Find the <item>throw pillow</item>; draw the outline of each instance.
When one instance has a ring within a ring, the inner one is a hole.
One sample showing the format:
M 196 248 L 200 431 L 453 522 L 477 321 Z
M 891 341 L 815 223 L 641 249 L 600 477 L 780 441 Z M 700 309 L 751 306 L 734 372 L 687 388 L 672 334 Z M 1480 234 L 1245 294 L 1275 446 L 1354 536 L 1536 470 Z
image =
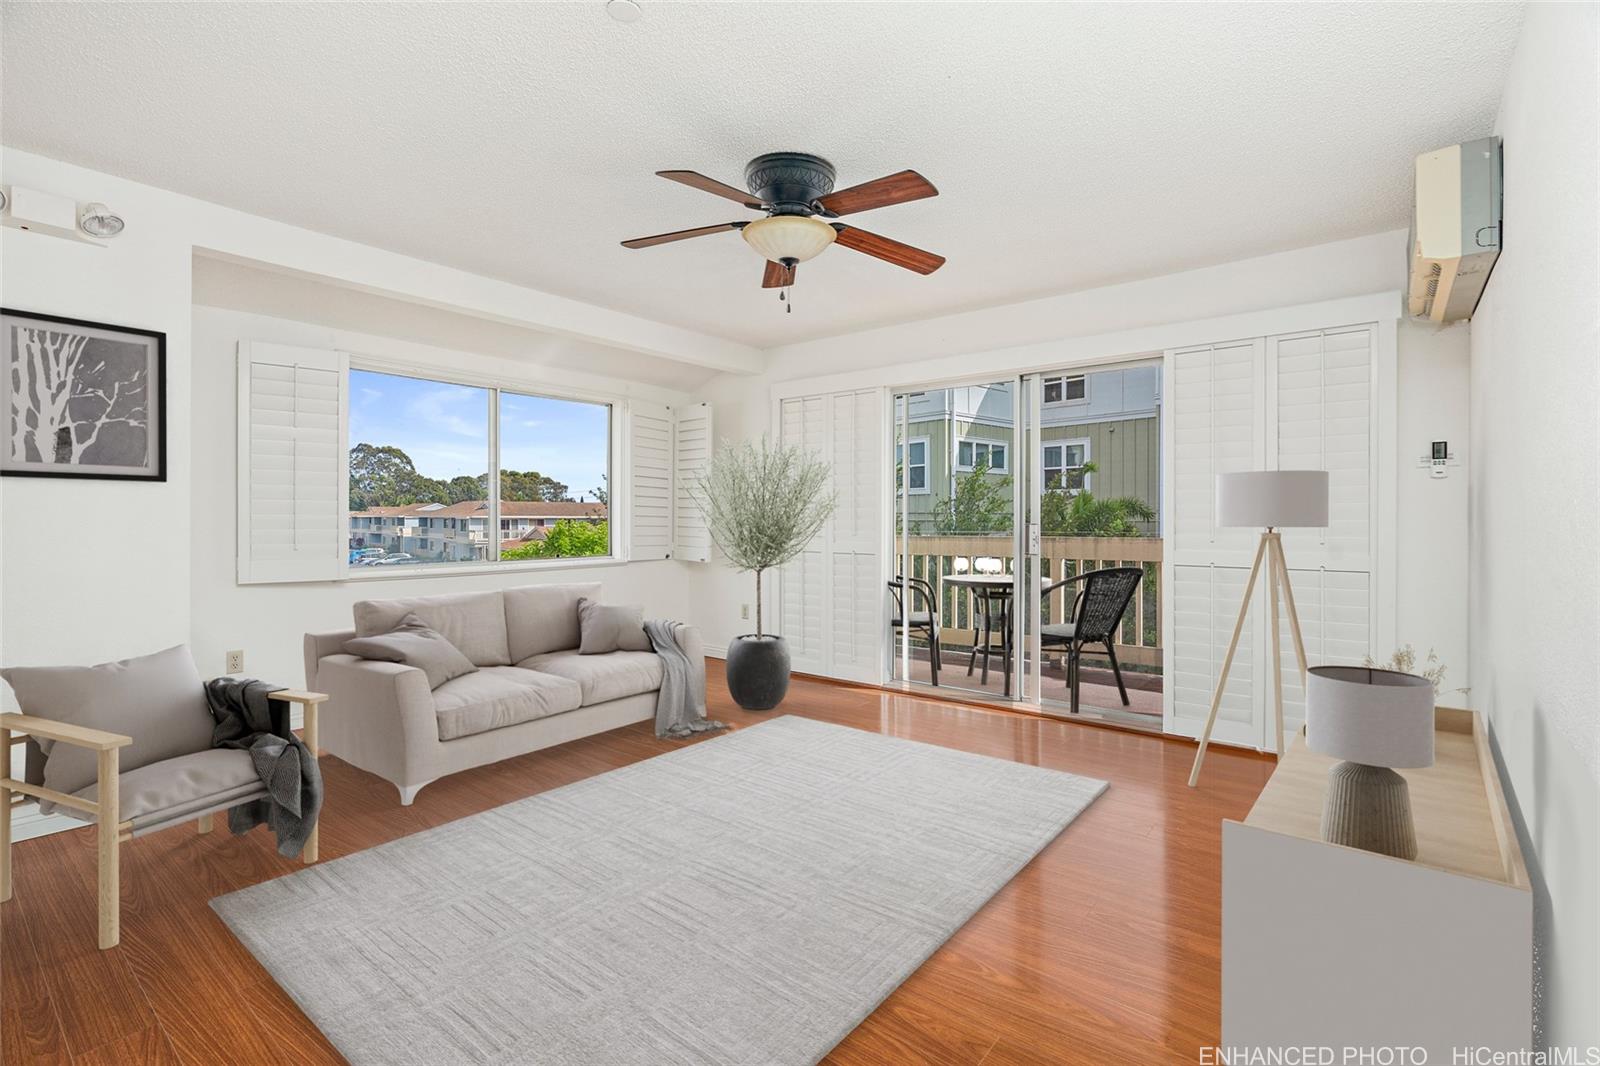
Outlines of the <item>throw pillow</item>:
M 13 690 L 22 713 L 61 722 L 131 736 L 133 742 L 119 750 L 119 771 L 127 772 L 159 761 L 208 749 L 213 725 L 201 681 L 188 648 L 180 645 L 153 654 L 89 667 L 12 667 L 0 671 Z M 69 744 L 39 740 L 37 744 L 46 757 L 42 785 L 69 795 L 97 782 L 97 752 Z
M 653 647 L 643 627 L 642 608 L 638 606 L 609 606 L 581 597 L 578 603 L 580 634 L 579 654 L 603 654 L 618 650 L 637 651 L 652 651 Z
M 384 634 L 355 638 L 345 642 L 344 649 L 347 653 L 371 660 L 401 663 L 421 669 L 426 675 L 431 689 L 436 689 L 453 678 L 476 672 L 478 668 L 458 649 L 439 633 L 428 626 L 415 613 L 405 616 L 393 631 Z

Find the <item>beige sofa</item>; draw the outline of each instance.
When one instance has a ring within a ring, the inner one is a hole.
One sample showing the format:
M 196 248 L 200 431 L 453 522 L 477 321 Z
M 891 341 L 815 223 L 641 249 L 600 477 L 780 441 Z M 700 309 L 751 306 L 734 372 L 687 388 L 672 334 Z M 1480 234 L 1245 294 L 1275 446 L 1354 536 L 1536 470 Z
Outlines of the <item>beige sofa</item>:
M 304 649 L 308 687 L 330 696 L 320 739 L 326 751 L 397 785 L 403 805 L 409 805 L 423 785 L 451 774 L 653 717 L 663 670 L 654 652 L 620 651 L 596 655 L 579 655 L 578 599 L 601 600 L 599 583 L 530 586 L 501 590 L 355 603 L 353 630 L 305 634 Z M 423 670 L 405 664 L 365 660 L 342 651 L 349 638 L 387 632 L 411 612 L 447 638 L 480 669 L 430 690 Z M 703 648 L 697 631 L 685 626 L 678 631 L 691 662 L 704 666 Z

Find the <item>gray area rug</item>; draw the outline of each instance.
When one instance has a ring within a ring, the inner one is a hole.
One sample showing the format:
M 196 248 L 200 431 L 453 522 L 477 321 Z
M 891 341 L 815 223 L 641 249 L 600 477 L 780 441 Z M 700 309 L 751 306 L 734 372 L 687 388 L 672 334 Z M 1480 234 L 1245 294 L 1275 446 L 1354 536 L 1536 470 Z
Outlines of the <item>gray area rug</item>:
M 218 898 L 213 908 L 340 1051 L 356 1066 L 546 1063 L 576 1066 L 815 1063 L 840 1041 L 1106 787 L 1104 782 L 787 715 Z

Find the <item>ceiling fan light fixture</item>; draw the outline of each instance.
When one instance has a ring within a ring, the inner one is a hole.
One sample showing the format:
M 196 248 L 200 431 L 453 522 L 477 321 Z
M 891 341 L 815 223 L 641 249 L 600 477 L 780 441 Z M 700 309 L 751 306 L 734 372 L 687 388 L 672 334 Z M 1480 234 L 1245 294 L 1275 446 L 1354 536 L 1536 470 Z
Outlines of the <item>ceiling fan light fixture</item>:
M 837 234 L 832 226 L 817 218 L 798 215 L 775 215 L 746 224 L 741 231 L 745 241 L 766 259 L 775 262 L 798 263 L 813 259 L 835 241 Z

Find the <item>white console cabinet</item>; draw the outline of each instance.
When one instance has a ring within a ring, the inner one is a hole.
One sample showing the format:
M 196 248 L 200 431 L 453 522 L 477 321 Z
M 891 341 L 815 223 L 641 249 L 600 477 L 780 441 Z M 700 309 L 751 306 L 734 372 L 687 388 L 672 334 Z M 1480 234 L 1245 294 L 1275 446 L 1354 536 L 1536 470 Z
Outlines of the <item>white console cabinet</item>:
M 1330 758 L 1310 752 L 1298 736 L 1244 821 L 1223 823 L 1222 1039 L 1224 1048 L 1425 1048 L 1430 1063 L 1451 1063 L 1455 1047 L 1521 1050 L 1531 1045 L 1532 900 L 1528 877 L 1499 784 L 1482 718 L 1473 712 L 1441 708 L 1436 713 L 1436 761 L 1433 767 L 1406 771 L 1418 842 L 1418 858 L 1407 861 L 1327 843 L 1320 838 L 1320 818 Z

